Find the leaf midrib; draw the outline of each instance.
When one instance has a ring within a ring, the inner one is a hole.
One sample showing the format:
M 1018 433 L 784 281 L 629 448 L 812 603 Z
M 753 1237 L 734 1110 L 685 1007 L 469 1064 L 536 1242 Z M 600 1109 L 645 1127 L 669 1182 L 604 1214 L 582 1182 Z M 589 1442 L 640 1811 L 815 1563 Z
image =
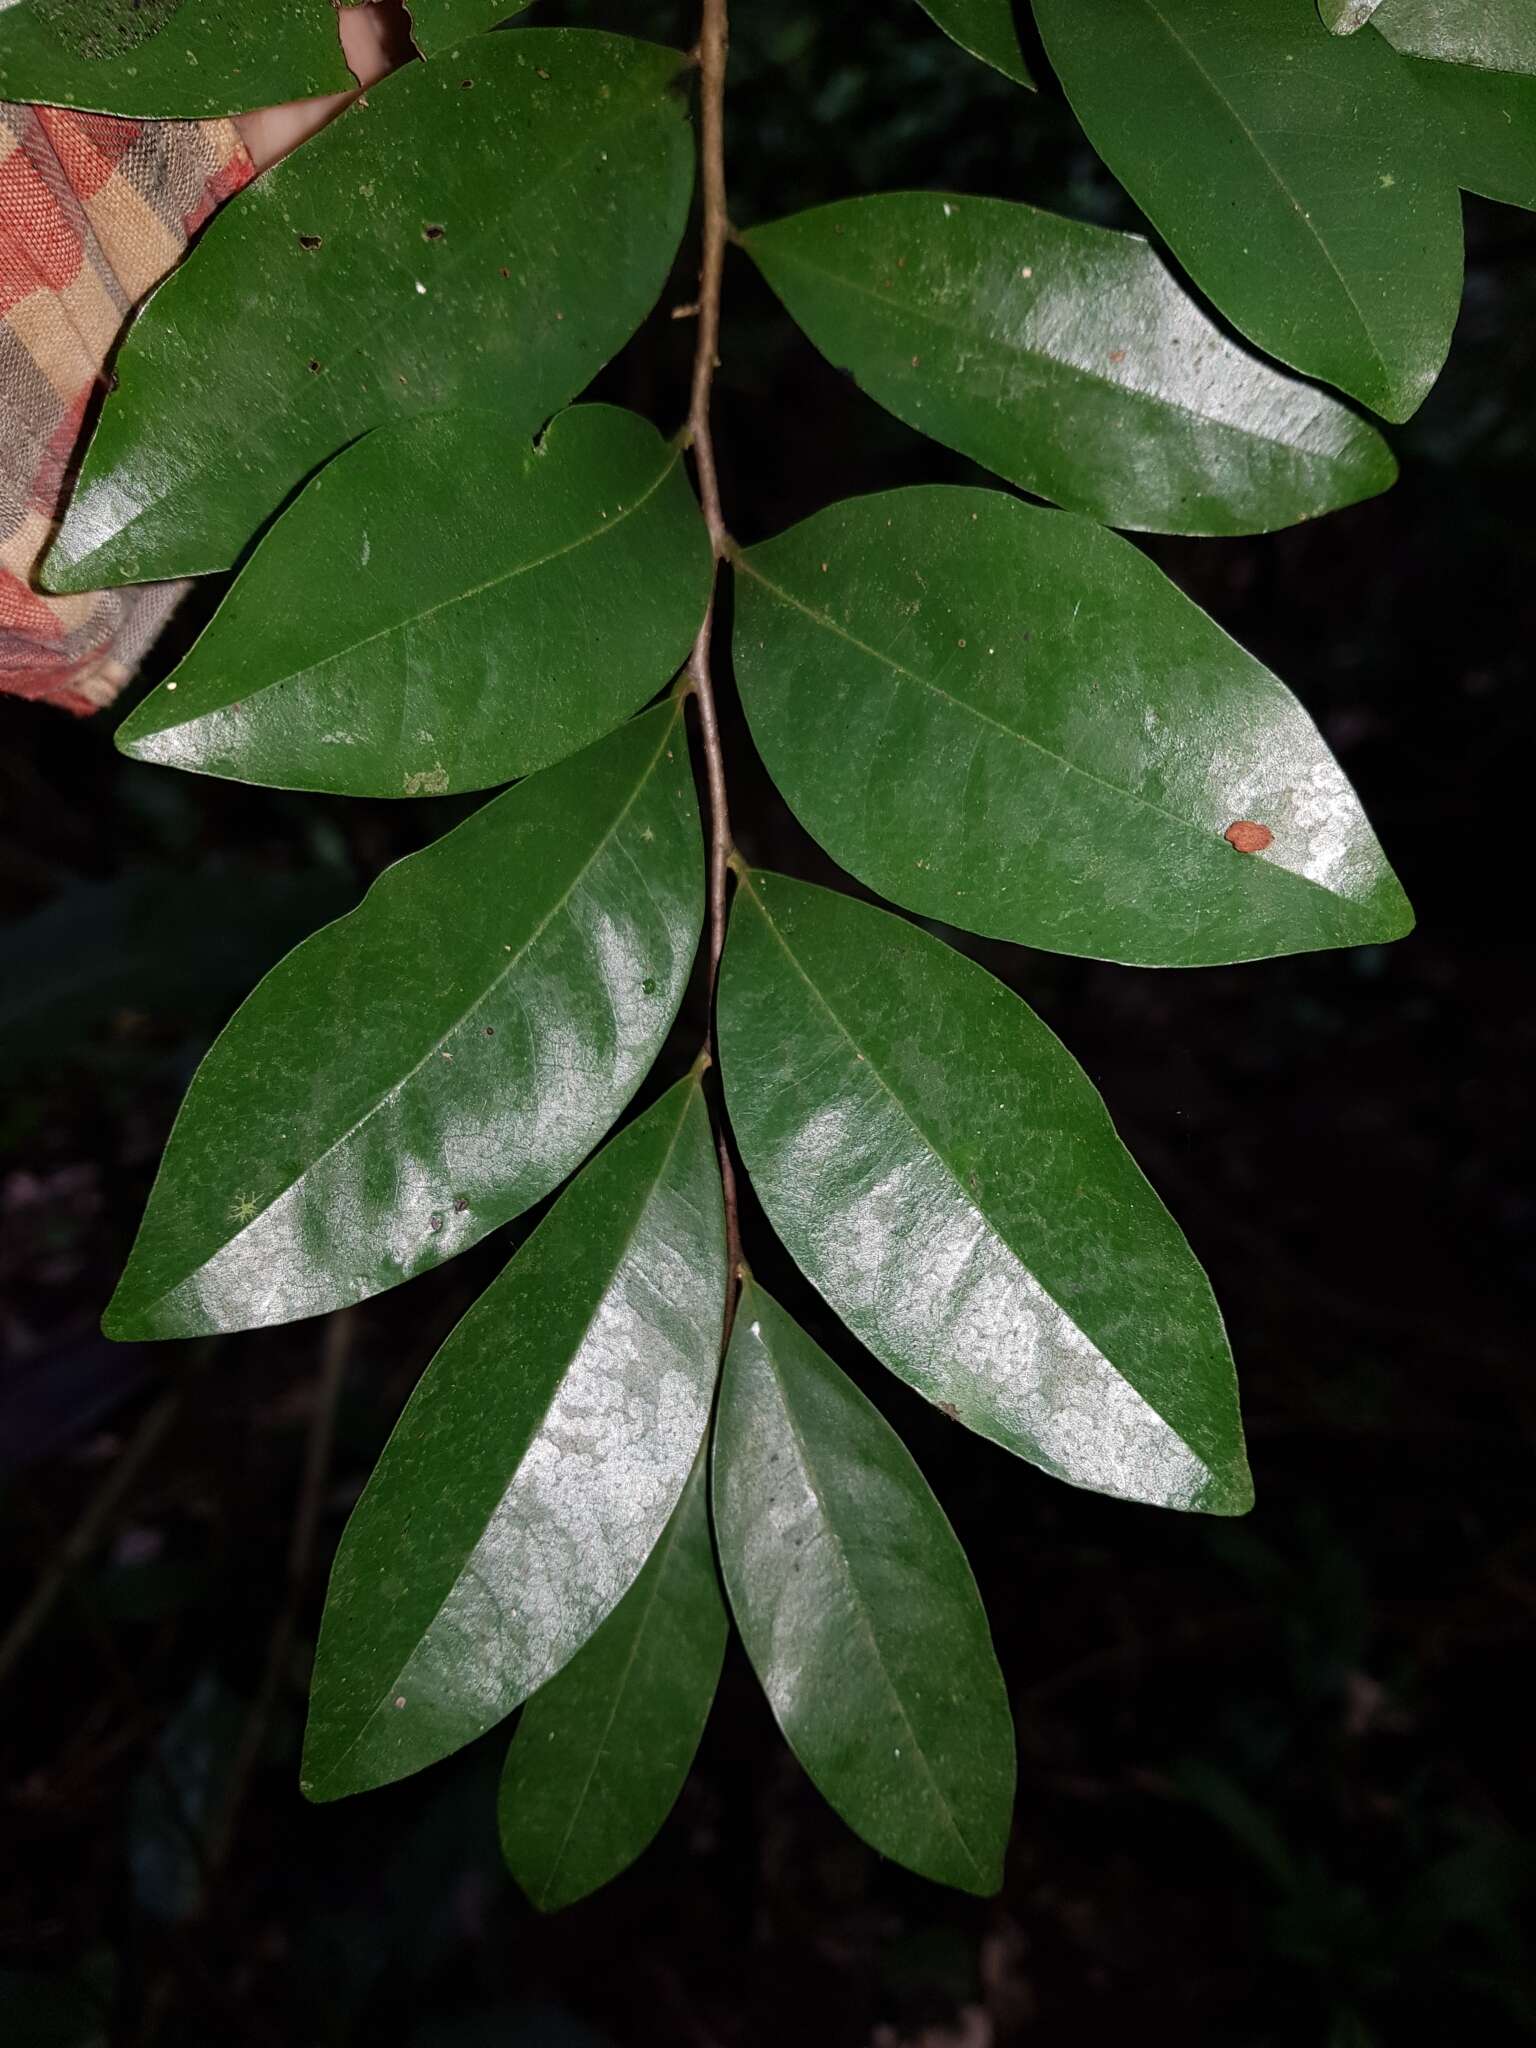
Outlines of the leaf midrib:
M 98 546 L 68 565 L 73 574 L 132 531 L 164 502 L 183 495 L 213 468 L 227 466 L 227 451 L 221 448 L 215 456 L 199 463 L 194 470 L 177 473 Z M 322 389 L 325 380 L 307 377 L 304 383 L 275 393 L 271 403 L 261 407 L 254 416 L 259 420 L 278 413 L 307 412 L 313 396 L 329 396 Z M 523 189 L 518 196 L 519 205 L 531 201 L 583 159 L 589 145 L 585 144 Z M 647 97 L 604 132 L 625 132 L 653 109 L 658 96 L 654 80 L 647 80 L 643 89 Z M 76 500 L 82 499 L 93 479 L 89 451 L 75 491 Z M 355 428 L 349 425 L 344 431 L 354 438 L 370 430 L 367 425 Z M 190 274 L 188 270 L 173 272 L 171 283 Z M 382 344 L 377 330 L 369 337 L 374 348 Z M 480 238 L 471 238 L 465 248 L 473 248 Z M 355 345 L 350 354 L 357 357 L 361 351 Z
M 578 1335 L 569 1348 L 563 1370 L 553 1382 L 547 1398 L 525 1440 L 522 1451 L 486 1513 L 474 1542 L 464 1550 L 465 1562 L 474 1555 L 523 1466 L 563 1387 L 572 1362 L 581 1352 L 628 1257 L 658 1189 L 668 1173 L 684 1129 L 697 1100 L 697 1083 L 683 1093 L 683 1107 L 659 1164 L 647 1183 L 612 1261 L 611 1268 Z M 465 1574 L 465 1564 L 459 1565 L 428 1621 L 417 1631 L 415 1641 L 354 1736 L 317 1783 L 331 1783 L 397 1695 L 397 1689 Z M 572 1660 L 568 1658 L 543 1681 L 546 1683 Z
M 1243 115 L 1196 53 L 1161 12 L 1153 0 L 1140 0 L 1141 5 L 1178 49 L 1204 86 L 1232 120 L 1309 236 L 1332 273 L 1360 329 L 1367 348 L 1389 390 L 1396 381 L 1355 294 L 1326 241 Z
M 1221 836 L 1133 790 L 1120 787 L 944 688 L 939 682 L 905 666 L 889 654 L 868 644 L 830 617 L 773 582 L 743 553 L 735 557 L 735 567 L 757 581 L 773 596 L 867 656 L 937 696 L 963 714 L 1040 754 L 1072 776 L 1077 776 L 1112 796 L 1119 805 L 1133 805 L 1168 821 L 1200 841 L 1208 856 L 1213 857 Z M 1239 857 L 1261 860 L 1266 868 L 1323 895 L 1332 905 L 1360 909 L 1362 905 L 1280 861 L 1252 855 Z
M 830 1514 L 824 1511 L 820 1517 L 842 1564 L 844 1576 L 875 1663 L 923 1769 L 931 1797 L 978 1879 L 985 1880 L 986 1870 L 968 1840 L 933 1769 L 901 1693 L 888 1668 L 866 1597 L 842 1535 Z M 759 1338 L 783 1414 L 815 1501 L 820 1507 L 826 1499 L 805 1438 L 795 1414 L 787 1386 L 777 1366 L 771 1344 Z M 738 1305 L 738 1315 L 745 1308 L 745 1302 Z
M 303 1165 L 291 1180 L 275 1192 L 239 1230 L 221 1240 L 205 1257 L 167 1284 L 139 1309 L 141 1315 L 156 1307 L 234 1245 L 263 1220 L 270 1210 L 360 1131 L 377 1114 L 399 1095 L 503 984 L 569 902 L 595 864 L 607 850 L 651 778 L 677 722 L 676 709 L 664 725 L 656 749 L 637 776 L 633 789 L 564 889 L 541 916 L 533 929 L 458 1017 L 434 1039 L 420 1058 L 346 1129 Z M 366 895 L 357 913 L 366 907 Z
M 640 1647 L 650 1624 L 670 1566 L 673 1550 L 679 1538 L 681 1511 L 693 1481 L 692 1472 L 655 1550 L 642 1568 L 642 1573 L 654 1563 L 655 1569 L 634 1628 L 622 1669 L 611 1687 L 607 1711 L 579 1791 L 572 1800 L 566 1827 L 540 1888 L 540 1902 L 546 1905 L 552 1896 L 579 1821 L 604 1757 L 639 1656 Z
M 409 630 L 453 606 L 465 604 L 520 577 L 532 573 L 622 528 L 626 521 L 648 503 L 672 475 L 681 459 L 681 450 L 672 451 L 658 474 L 633 503 L 620 508 L 618 518 L 600 521 L 599 526 L 539 556 L 517 564 L 453 593 L 414 613 L 392 621 L 366 635 L 283 674 L 269 677 L 253 687 L 234 684 L 243 702 L 268 690 L 295 681 L 309 682 L 332 664 L 356 655 L 376 642 Z M 187 716 L 167 725 L 155 727 L 138 736 L 146 740 L 167 732 L 179 732 L 220 714 L 237 700 L 231 696 L 220 703 L 190 708 Z M 189 667 L 197 656 L 192 652 L 183 667 Z M 135 735 L 124 735 L 131 744 Z
M 1118 1379 L 1122 1380 L 1211 1476 L 1216 1477 L 1206 1457 L 1189 1440 L 1183 1429 L 1172 1421 L 1117 1364 L 1056 1295 L 966 1186 L 961 1174 L 906 1101 L 801 962 L 751 880 L 743 876 L 739 886 L 750 895 L 764 923 L 798 975 L 841 1036 L 943 1172 L 964 1205 L 1048 1299 L 1071 1328 L 1077 1331 Z M 1100 1102 L 1099 1111 L 1112 1139 L 1120 1143 L 1107 1110 Z M 1043 1469 L 1055 1470 L 1041 1455 L 1036 1457 Z
M 1174 412 L 1213 431 L 1284 451 L 1308 463 L 1334 465 L 1343 461 L 1343 451 L 1310 450 L 1279 434 L 1259 432 L 1243 421 L 1230 420 L 1166 394 L 1145 391 L 1094 368 L 1038 347 L 1026 347 L 1011 338 L 994 334 L 984 337 L 988 344 L 1022 362 L 1042 364 L 1113 394 L 1118 400 Z M 798 251 L 789 250 L 780 257 L 838 289 L 868 298 L 892 317 L 905 317 L 966 341 L 976 341 L 977 330 L 943 316 L 931 307 L 909 300 L 894 301 L 860 280 L 810 261 Z M 1240 357 L 1256 376 L 1270 368 L 1228 342 L 1213 326 L 1211 334 Z M 1288 385 L 1298 396 L 1312 388 L 1285 378 L 1279 371 L 1268 371 L 1277 383 Z M 1149 248 L 1146 259 L 1156 262 Z M 751 236 L 744 238 L 750 252 Z

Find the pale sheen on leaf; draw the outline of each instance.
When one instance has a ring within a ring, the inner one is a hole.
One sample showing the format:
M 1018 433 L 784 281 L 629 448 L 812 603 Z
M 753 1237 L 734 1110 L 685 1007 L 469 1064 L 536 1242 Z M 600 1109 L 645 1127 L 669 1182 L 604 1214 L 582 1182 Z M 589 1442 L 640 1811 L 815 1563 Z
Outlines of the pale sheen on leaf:
M 1318 11 L 1324 23 L 1332 33 L 1340 35 L 1353 34 L 1369 22 L 1383 0 L 1318 0 Z
M 1401 53 L 1448 64 L 1510 74 L 1536 75 L 1536 9 L 1529 0 L 1383 0 L 1372 21 L 1377 31 Z
M 996 492 L 931 486 L 844 501 L 738 557 L 735 665 L 751 728 L 770 773 L 803 824 L 842 866 L 902 906 L 991 937 L 1134 965 L 1201 966 L 1398 939 L 1412 927 L 1412 912 L 1349 783 L 1307 713 L 1283 683 L 1232 640 L 1128 541 L 1076 515 L 1027 505 Z
M 882 909 L 784 877 L 750 872 L 733 903 L 719 1002 L 721 1062 L 733 1132 L 766 1215 L 803 1272 L 873 1354 L 947 1414 L 1057 1477 L 1092 1490 L 1173 1508 L 1237 1515 L 1252 1504 L 1231 1355 L 1209 1283 L 1179 1230 L 1116 1135 L 1103 1101 L 1071 1055 L 1016 995 L 950 947 Z
M 747 232 L 743 244 L 820 352 L 897 417 L 1030 491 L 1120 527 L 1192 534 L 1234 534 L 1273 530 L 1370 496 L 1393 483 L 1397 467 L 1381 436 L 1339 402 L 1254 357 L 1220 330 L 1141 237 L 1094 227 L 1012 202 L 930 193 L 890 193 L 823 206 Z
M 1426 110 L 1392 49 L 1374 32 L 1338 37 L 1325 33 L 1310 0 L 1033 0 L 1049 58 L 1090 141 L 1199 287 L 1248 339 L 1303 373 L 1336 385 L 1390 420 L 1403 421 L 1417 409 L 1443 366 L 1461 299 L 1461 204 L 1436 148 Z
M 1000 1887 L 1016 1774 L 1011 1716 L 981 1600 L 959 1542 L 909 1453 L 875 1408 L 763 1289 L 750 1281 L 743 1290 L 724 1373 L 713 1455 L 713 1491 L 722 1569 L 742 1639 L 786 1739 L 813 1782 L 846 1822 L 878 1851 L 933 1880 L 986 1896 Z
M 369 796 L 421 796 L 481 788 L 527 774 L 585 746 L 656 693 L 683 662 L 709 601 L 710 544 L 677 449 L 634 414 L 595 404 L 561 413 L 536 444 L 496 414 L 456 411 L 379 429 L 330 463 L 265 536 L 200 639 L 169 679 L 118 728 L 118 748 L 140 760 L 259 784 Z
M 725 1649 L 727 1620 L 715 1565 L 708 1510 L 707 1453 L 703 1448 L 671 1519 L 630 1590 L 582 1648 L 527 1704 L 509 1749 L 499 1791 L 499 1820 L 504 1859 L 521 1888 L 540 1911 L 556 1911 L 610 1882 L 645 1850 L 669 1814 L 687 1776 L 712 1703 Z
M 679 704 L 667 703 L 485 805 L 456 830 L 385 871 L 356 910 L 303 942 L 258 985 L 207 1053 L 178 1114 L 133 1251 L 103 1321 L 108 1336 L 125 1339 L 179 1337 L 282 1323 L 357 1302 L 440 1265 L 549 1193 L 587 1154 L 639 1087 L 666 1038 L 690 971 L 703 918 L 699 818 Z
M 453 63 L 409 63 L 231 202 L 133 321 L 115 363 L 116 378 L 43 576 L 59 592 L 222 569 L 320 464 L 372 427 L 457 405 L 490 407 L 531 439 L 627 339 L 657 299 L 685 224 L 694 175 L 687 101 L 675 88 L 687 61 L 679 52 L 592 31 L 528 29 L 498 32 L 460 44 Z
M 331 1577 L 316 1659 L 300 1786 L 311 1799 L 330 1799 L 407 1776 L 484 1733 L 564 1666 L 623 1599 L 667 1525 L 700 1450 L 716 1378 L 725 1295 L 724 1219 L 709 1121 L 696 1076 L 688 1078 L 617 1136 L 586 1167 L 441 1347 L 408 1404 L 345 1530 Z

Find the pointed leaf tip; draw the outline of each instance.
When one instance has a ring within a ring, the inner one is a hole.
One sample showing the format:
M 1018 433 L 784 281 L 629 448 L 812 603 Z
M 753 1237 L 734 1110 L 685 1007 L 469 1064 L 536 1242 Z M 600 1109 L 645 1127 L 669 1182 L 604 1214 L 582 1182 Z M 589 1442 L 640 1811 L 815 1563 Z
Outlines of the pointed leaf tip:
M 1209 1284 L 1182 1234 L 1118 1138 L 1099 1094 L 1063 1046 L 1017 996 L 974 963 L 891 913 L 785 877 L 755 872 L 735 899 L 720 986 L 721 1063 L 733 1129 L 758 1196 L 794 1260 L 863 1343 L 897 1374 L 956 1419 L 1066 1482 L 1152 1505 L 1222 1514 L 1242 1513 L 1251 1498 L 1231 1353 Z
M 715 1525 L 731 1608 L 752 1662 L 790 1748 L 829 1803 L 873 1847 L 932 1880 L 986 1897 L 1000 1888 L 1016 1773 L 1011 1715 L 979 1595 L 959 1542 L 907 1450 L 879 1413 L 765 1291 L 753 1282 L 742 1295 L 723 1377 L 713 1459 Z
M 1222 536 L 1270 531 L 1367 498 L 1392 484 L 1397 467 L 1381 435 L 1337 400 L 1259 359 L 1222 331 L 1141 236 L 1109 231 L 1010 202 L 930 192 L 881 194 L 816 208 L 747 232 L 743 243 L 777 294 L 821 352 L 899 419 L 1034 493 L 1118 527 Z
M 676 703 L 663 705 L 488 803 L 448 835 L 384 872 L 357 909 L 308 939 L 273 970 L 236 1013 L 198 1069 L 174 1126 L 133 1251 L 108 1310 L 106 1328 L 119 1339 L 182 1337 L 278 1324 L 362 1300 L 443 1263 L 549 1193 L 587 1154 L 636 1091 L 666 1037 L 692 966 L 702 922 L 702 850 L 696 797 Z
M 924 11 L 956 44 L 1015 83 L 1033 90 L 1034 82 L 1025 62 L 1009 0 L 918 0 Z
M 712 564 L 707 534 L 677 451 L 636 415 L 595 403 L 558 414 L 535 448 L 521 429 L 485 412 L 442 413 L 381 428 L 341 454 L 274 524 L 188 656 L 117 730 L 118 748 L 142 761 L 269 786 L 401 798 L 480 789 L 521 777 L 577 751 L 654 696 L 684 661 L 707 605 Z
M 1243 6 L 1212 0 L 1034 0 L 1034 11 L 1050 60 L 1089 139 L 1200 289 L 1254 343 L 1300 372 L 1335 385 L 1392 422 L 1408 419 L 1423 401 L 1445 362 L 1462 295 L 1462 232 L 1460 200 L 1414 83 L 1383 36 L 1400 0 L 1388 0 L 1365 31 L 1342 38 L 1322 32 L 1314 0 L 1270 0 Z
M 307 1797 L 324 1801 L 399 1779 L 450 1753 L 491 1727 L 570 1661 L 624 1598 L 666 1526 L 703 1442 L 716 1378 L 725 1289 L 724 1221 L 709 1122 L 697 1081 L 688 1077 L 620 1133 L 586 1166 L 439 1350 L 404 1412 L 345 1530 L 332 1574 L 317 1652 L 302 1770 Z
M 723 1658 L 728 1625 L 709 1530 L 706 1446 L 702 1446 L 678 1506 L 630 1590 L 574 1658 L 528 1702 L 509 1748 L 497 1805 L 504 1858 L 516 1881 L 540 1912 L 557 1912 L 610 1881 L 642 1854 L 669 1814 L 688 1773 L 711 1706 Z
M 1411 911 L 1351 785 L 1299 701 L 1127 541 L 1079 518 L 982 491 L 930 486 L 846 501 L 745 552 L 737 568 L 735 665 L 754 740 L 797 817 L 840 864 L 905 908 L 994 938 L 1130 964 L 1184 968 L 1395 940 L 1411 925 Z
M 492 408 L 530 438 L 634 332 L 660 292 L 686 223 L 695 163 L 686 107 L 673 87 L 685 59 L 675 50 L 591 30 L 526 28 L 476 39 L 471 66 L 409 63 L 218 213 L 185 262 L 152 294 L 130 326 L 116 361 L 117 383 L 88 447 L 68 510 L 43 566 L 44 587 L 59 593 L 222 570 L 319 466 L 375 426 L 459 406 Z M 423 221 L 446 229 L 428 243 Z

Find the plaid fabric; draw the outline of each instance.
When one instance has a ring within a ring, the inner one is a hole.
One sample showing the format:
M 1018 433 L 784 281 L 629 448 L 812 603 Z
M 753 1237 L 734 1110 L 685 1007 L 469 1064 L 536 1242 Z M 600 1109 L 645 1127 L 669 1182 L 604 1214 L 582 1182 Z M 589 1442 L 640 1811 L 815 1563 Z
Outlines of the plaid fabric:
M 166 583 L 64 597 L 44 596 L 31 583 L 67 494 L 71 466 L 110 351 L 132 307 L 175 265 L 190 237 L 222 200 L 249 181 L 253 168 L 232 122 L 143 122 L 0 102 L 0 691 L 43 700 L 83 716 L 105 705 L 119 692 L 187 585 Z

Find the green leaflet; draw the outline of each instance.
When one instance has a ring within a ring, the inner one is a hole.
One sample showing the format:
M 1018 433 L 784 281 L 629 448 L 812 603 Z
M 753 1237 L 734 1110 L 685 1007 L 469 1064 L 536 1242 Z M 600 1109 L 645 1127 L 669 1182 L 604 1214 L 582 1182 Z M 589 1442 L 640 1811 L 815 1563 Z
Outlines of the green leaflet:
M 199 1068 L 174 1126 L 138 1237 L 103 1324 L 113 1338 L 179 1337 L 280 1323 L 359 1301 L 441 1264 L 546 1195 L 580 1162 L 641 1084 L 676 1013 L 701 931 L 702 889 L 698 813 L 678 704 L 669 702 L 494 800 L 443 839 L 385 871 L 357 910 L 305 941 L 265 978 L 226 1027 Z
M 1000 1887 L 1014 1788 L 1014 1742 L 1008 1702 L 979 1595 L 959 1543 L 907 1450 L 873 1406 L 761 1288 L 749 1282 L 743 1291 L 725 1369 L 713 1458 L 713 1491 L 722 1569 L 742 1639 L 791 1749 L 831 1805 L 871 1846 L 929 1878 L 986 1896 Z
M 1183 533 L 1233 534 L 1272 530 L 1370 496 L 1393 483 L 1397 466 L 1379 435 L 1340 403 L 1257 360 L 1222 334 L 1140 237 L 1111 232 L 1006 201 L 897 192 L 824 206 L 748 232 L 744 245 L 815 345 L 901 420 L 1032 491 L 1117 526 Z
M 1343 35 L 1352 34 L 1368 23 L 1383 0 L 1317 0 L 1319 15 L 1332 33 Z
M 180 118 L 226 115 L 310 95 L 355 89 L 356 82 L 343 59 L 332 0 L 13 0 L 0 11 L 0 97 L 141 117 Z
M 1032 507 L 996 492 L 929 486 L 845 501 L 738 557 L 734 662 L 755 742 L 799 819 L 842 866 L 904 907 L 995 938 L 1135 965 L 1197 966 L 1391 940 L 1411 929 L 1412 913 L 1348 781 L 1299 702 L 1127 541 L 1076 515 Z M 1271 835 L 1261 851 L 1241 851 L 1226 835 L 1248 825 Z
M 960 46 L 1016 83 L 1032 88 L 1034 83 L 1026 66 L 1012 14 L 1011 0 L 918 0 L 926 13 Z
M 1466 66 L 1414 61 L 1409 68 L 1433 108 L 1442 133 L 1444 154 L 1463 190 L 1536 211 L 1536 77 L 1473 69 Z
M 1416 57 L 1499 72 L 1536 75 L 1536 11 L 1527 0 L 1382 0 L 1372 24 L 1399 52 Z
M 493 414 L 456 412 L 410 421 L 370 434 L 326 468 L 264 537 L 205 633 L 175 672 L 118 730 L 118 747 L 138 759 L 258 783 L 358 795 L 405 796 L 477 789 L 526 774 L 583 747 L 655 693 L 684 661 L 708 602 L 712 553 L 678 450 L 635 415 L 605 406 L 580 406 L 560 415 L 537 444 Z
M 719 1019 L 722 1069 L 733 1128 L 756 1193 L 793 1258 L 863 1343 L 905 1380 L 959 1421 L 1068 1482 L 1121 1497 L 1221 1514 L 1244 1513 L 1252 1502 L 1230 1353 L 1208 1282 L 1178 1228 L 1118 1139 L 1101 1098 L 1063 1046 L 1015 994 L 950 948 L 887 912 L 807 884 L 754 872 L 737 888 L 725 957 Z
M 106 405 L 45 573 L 51 589 L 71 590 L 224 568 L 313 469 L 371 427 L 456 405 L 488 407 L 529 436 L 589 380 L 655 303 L 686 221 L 694 168 L 686 100 L 675 88 L 686 61 L 677 51 L 588 31 L 512 30 L 462 44 L 452 65 L 411 63 L 223 209 L 186 263 L 147 301 L 116 359 L 117 388 Z
M 702 1449 L 671 1519 L 630 1590 L 573 1659 L 528 1702 L 510 1747 L 500 1789 L 499 1817 L 504 1856 L 520 1887 L 541 1911 L 556 1911 L 611 1881 L 644 1851 L 668 1816 L 691 1766 L 714 1696 L 725 1648 L 727 1621 L 713 1557 L 708 1511 L 707 1450 Z
M 1392 421 L 1416 411 L 1443 366 L 1459 304 L 1462 266 L 1460 208 L 1412 81 L 1379 35 L 1330 36 L 1322 30 L 1313 0 L 1096 0 L 1035 0 L 1035 14 L 1053 65 L 1090 140 L 1199 286 L 1247 337 L 1294 368 L 1341 387 Z
M 433 58 L 471 35 L 491 29 L 524 10 L 529 0 L 408 0 L 412 42 L 425 57 Z
M 492 1727 L 571 1658 L 628 1591 L 672 1514 L 704 1436 L 717 1369 L 726 1287 L 723 1210 L 710 1128 L 697 1077 L 689 1077 L 622 1132 L 588 1165 L 440 1348 L 401 1417 L 344 1533 L 332 1574 L 317 1652 L 300 1787 L 317 1801 L 371 1788 L 421 1769 Z

